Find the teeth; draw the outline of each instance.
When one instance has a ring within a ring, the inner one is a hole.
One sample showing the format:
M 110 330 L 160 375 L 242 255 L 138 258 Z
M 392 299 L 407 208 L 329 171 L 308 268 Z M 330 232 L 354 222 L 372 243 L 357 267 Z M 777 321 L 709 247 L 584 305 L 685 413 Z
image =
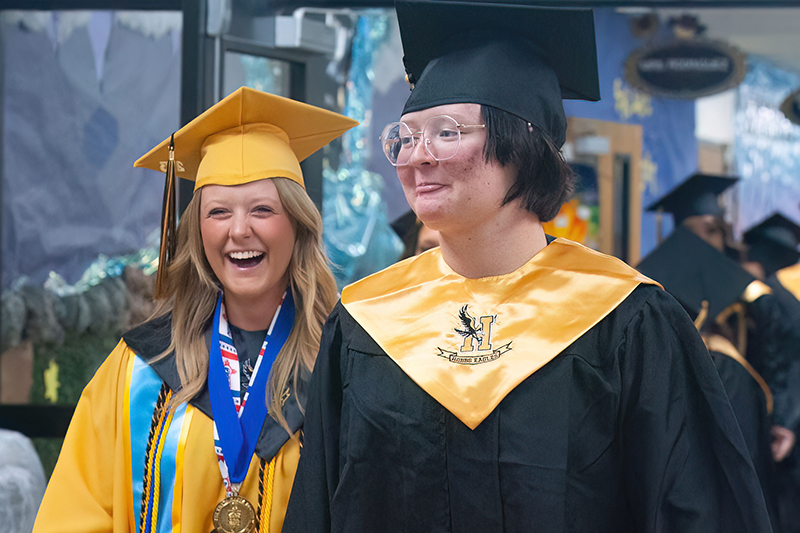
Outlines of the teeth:
M 232 252 L 228 255 L 233 259 L 239 260 L 250 259 L 263 255 L 263 252 L 251 251 L 247 251 L 243 252 Z

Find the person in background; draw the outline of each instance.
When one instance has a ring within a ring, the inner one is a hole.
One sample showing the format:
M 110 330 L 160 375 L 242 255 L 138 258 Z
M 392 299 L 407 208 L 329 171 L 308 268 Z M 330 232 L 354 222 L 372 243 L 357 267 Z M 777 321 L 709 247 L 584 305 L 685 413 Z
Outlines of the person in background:
M 440 232 L 440 246 L 346 287 L 325 328 L 310 388 L 303 450 L 284 525 L 287 532 L 569 532 L 767 532 L 771 529 L 760 485 L 720 378 L 693 323 L 672 296 L 623 262 L 564 239 L 548 240 L 541 223 L 553 218 L 573 188 L 573 175 L 560 154 L 567 126 L 561 98 L 599 99 L 593 16 L 590 10 L 547 9 L 521 5 L 399 0 L 396 5 L 411 92 L 399 121 L 387 125 L 381 137 L 384 153 L 396 169 L 408 203 L 424 224 Z
M 716 249 L 724 253 L 726 249 L 726 244 L 730 241 L 729 228 L 723 217 L 724 211 L 720 204 L 720 195 L 739 180 L 735 177 L 697 173 L 690 176 L 680 183 L 670 191 L 649 205 L 646 210 L 662 216 L 664 212 L 671 214 L 676 228 L 681 225 L 685 226 Z
M 409 210 L 391 223 L 392 228 L 402 240 L 404 247 L 400 260 L 415 256 L 432 248 L 439 246 L 439 233 L 424 225 L 416 216 L 413 211 Z
M 777 211 L 744 232 L 742 241 L 746 250 L 743 266 L 768 285 L 784 311 L 778 319 L 783 323 L 788 323 L 794 331 L 800 330 L 800 303 L 797 298 L 800 294 L 797 274 L 800 270 L 797 265 L 800 254 L 797 249 L 800 239 L 800 226 Z M 774 454 L 777 465 L 779 499 L 782 527 L 775 530 L 787 533 L 800 533 L 800 510 L 797 504 L 800 499 L 800 452 L 794 439 L 798 428 L 792 430 L 776 425 L 773 429 L 774 437 Z M 800 354 L 796 354 L 794 359 L 784 361 L 776 375 L 779 386 L 800 395 Z M 790 337 L 789 343 L 800 341 Z
M 796 322 L 796 317 L 800 317 L 800 308 L 791 310 L 796 304 L 784 300 L 761 279 L 754 279 L 742 295 L 739 305 L 725 310 L 727 321 L 722 317 L 716 317 L 720 323 L 726 322 L 739 350 L 769 385 L 775 400 L 773 438 L 774 459 L 779 462 L 789 455 L 795 444 L 795 434 L 800 428 L 800 388 L 790 385 L 788 378 L 796 361 L 800 362 L 800 326 Z M 704 174 L 694 174 L 647 207 L 647 211 L 672 213 L 676 227 L 684 226 L 720 252 L 739 259 L 745 269 L 752 273 L 760 270 L 753 270 L 754 263 L 742 261 L 740 251 L 742 247 L 732 242 L 729 226 L 724 219 L 724 209 L 721 204 L 720 195 L 739 180 L 735 177 Z
M 299 455 L 307 382 L 318 348 L 322 324 L 336 300 L 336 287 L 323 250 L 321 217 L 305 191 L 300 162 L 357 123 L 330 111 L 243 87 L 219 102 L 138 160 L 134 166 L 168 170 L 157 295 L 158 305 L 153 318 L 126 334 L 83 391 L 36 520 L 34 532 L 111 532 L 172 531 L 221 533 L 280 530 Z M 195 181 L 195 192 L 179 223 L 176 249 L 171 224 L 174 214 L 170 193 L 175 175 Z
M 780 213 L 776 212 L 744 231 L 742 240 L 746 250 L 744 264 L 745 268 L 754 269 L 751 273 L 756 277 L 764 281 L 773 289 L 781 285 L 780 278 L 783 272 L 790 271 L 790 267 L 795 266 L 800 258 L 798 247 L 800 243 L 800 226 Z
M 772 450 L 772 433 L 775 427 L 772 422 L 773 396 L 768 384 L 736 348 L 737 338 L 724 324 L 720 324 L 714 319 L 732 306 L 738 305 L 755 278 L 730 258 L 698 236 L 685 226 L 678 226 L 673 233 L 637 265 L 637 270 L 661 283 L 665 289 L 678 300 L 693 320 L 706 345 L 718 371 L 744 437 L 750 456 L 759 478 L 774 532 L 780 532 L 780 516 L 778 502 L 778 481 Z

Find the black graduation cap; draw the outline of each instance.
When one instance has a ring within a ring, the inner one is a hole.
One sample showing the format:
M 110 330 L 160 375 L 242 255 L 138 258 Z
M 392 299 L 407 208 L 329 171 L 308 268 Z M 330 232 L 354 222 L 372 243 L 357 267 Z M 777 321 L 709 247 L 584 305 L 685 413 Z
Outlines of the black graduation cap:
M 673 214 L 675 224 L 678 225 L 689 216 L 708 215 L 721 216 L 724 212 L 719 203 L 719 194 L 738 181 L 737 177 L 704 174 L 698 173 L 691 176 L 645 209 L 649 211 L 662 210 Z
M 667 239 L 639 263 L 637 270 L 658 282 L 683 305 L 691 315 L 696 316 L 702 308 L 702 302 L 707 300 L 709 307 L 709 318 L 714 318 L 741 297 L 747 287 L 756 279 L 736 263 L 685 227 L 679 226 Z
M 781 269 L 795 264 L 800 258 L 800 252 L 796 249 L 800 243 L 800 226 L 780 213 L 776 212 L 761 222 L 745 231 L 742 238 L 748 246 L 747 255 L 750 260 L 759 262 L 765 270 L 765 274 L 769 275 Z
M 418 219 L 415 213 L 410 209 L 398 217 L 390 223 L 391 227 L 400 238 L 403 244 L 404 249 L 400 259 L 404 259 L 415 255 L 419 233 L 422 224 Z
M 404 239 L 407 234 L 416 226 L 418 220 L 416 214 L 410 209 L 398 217 L 390 223 L 391 227 L 400 238 Z
M 396 7 L 403 46 L 405 67 L 413 90 L 403 110 L 403 114 L 445 104 L 462 103 L 485 104 L 514 114 L 546 131 L 558 146 L 563 145 L 566 128 L 562 99 L 600 100 L 593 13 L 590 9 L 546 8 L 498 3 L 431 0 L 397 0 Z

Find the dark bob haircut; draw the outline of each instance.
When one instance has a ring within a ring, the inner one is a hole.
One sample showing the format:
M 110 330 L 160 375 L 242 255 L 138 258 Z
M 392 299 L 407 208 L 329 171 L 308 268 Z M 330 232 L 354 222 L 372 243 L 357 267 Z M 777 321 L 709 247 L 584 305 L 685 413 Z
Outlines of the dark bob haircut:
M 503 201 L 503 206 L 519 197 L 523 208 L 537 215 L 541 222 L 551 221 L 558 213 L 562 204 L 566 202 L 574 192 L 575 176 L 572 170 L 564 160 L 559 149 L 549 137 L 541 129 L 510 113 L 487 105 L 481 105 L 482 116 L 486 126 L 487 138 L 483 153 L 487 162 L 494 160 L 503 166 L 512 165 L 517 169 L 517 177 Z

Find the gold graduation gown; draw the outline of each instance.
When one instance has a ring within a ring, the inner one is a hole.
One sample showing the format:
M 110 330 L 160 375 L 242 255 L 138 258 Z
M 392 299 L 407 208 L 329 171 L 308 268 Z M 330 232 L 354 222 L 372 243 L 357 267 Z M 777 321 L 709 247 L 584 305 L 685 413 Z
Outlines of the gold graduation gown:
M 151 338 L 154 329 L 163 333 L 169 324 L 157 319 L 126 334 L 83 391 L 68 431 L 57 463 L 38 513 L 34 531 L 38 533 L 135 532 L 138 526 L 147 433 L 137 428 L 148 427 L 153 414 L 153 403 L 140 407 L 143 392 L 137 388 L 142 380 L 158 381 L 175 382 L 176 376 L 174 361 L 171 357 L 149 366 L 144 361 L 159 353 L 167 340 L 160 334 L 154 343 Z M 207 392 L 187 405 L 179 406 L 171 420 L 161 461 L 157 532 L 207 533 L 213 530 L 212 515 L 216 506 L 226 496 L 214 449 L 213 426 Z M 272 499 L 266 499 L 271 510 L 268 520 L 270 532 L 280 532 L 299 456 L 299 444 L 268 416 L 240 493 L 257 508 L 259 497 L 260 455 L 269 462 L 274 457 Z M 285 402 L 284 412 L 291 427 L 302 425 L 302 415 L 291 408 L 297 404 L 290 400 Z M 129 343 L 141 348 L 134 352 Z

